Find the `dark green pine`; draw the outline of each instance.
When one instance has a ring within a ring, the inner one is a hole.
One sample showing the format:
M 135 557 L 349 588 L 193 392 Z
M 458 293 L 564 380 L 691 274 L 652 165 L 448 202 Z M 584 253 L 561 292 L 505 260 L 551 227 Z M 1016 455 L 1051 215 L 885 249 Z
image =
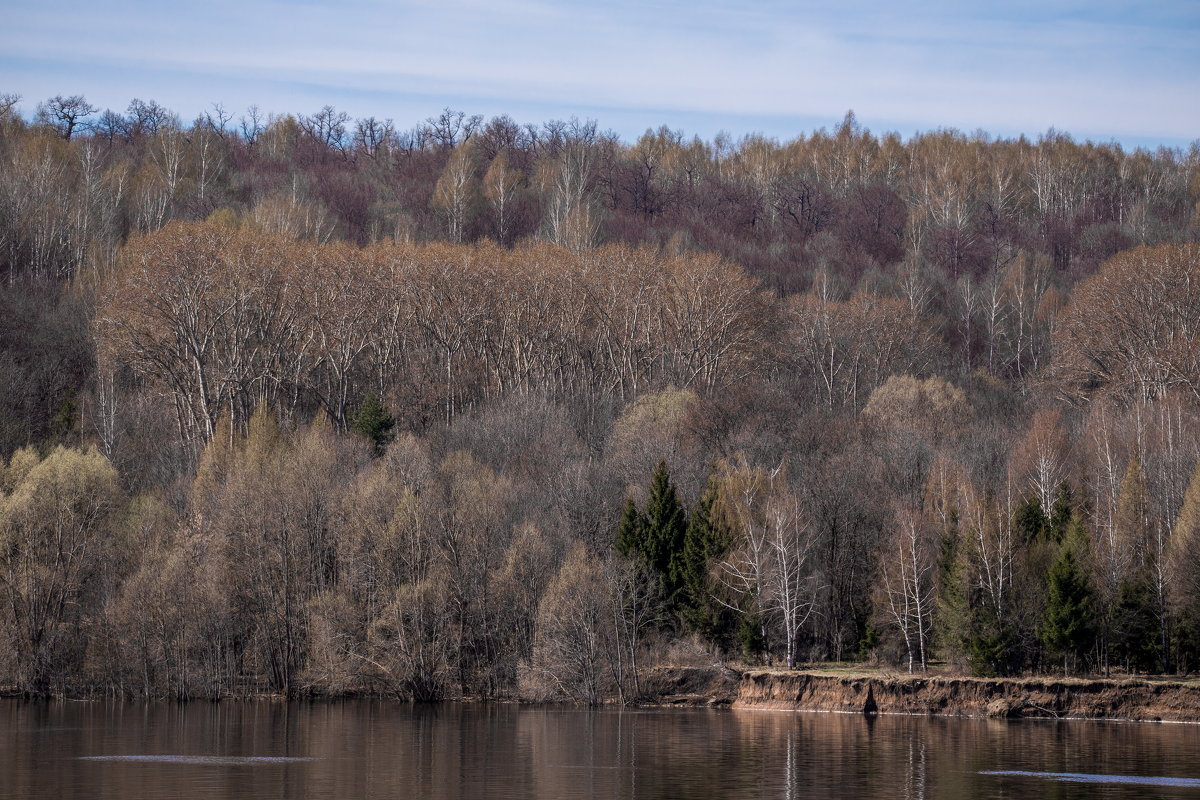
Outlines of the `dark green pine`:
M 1113 655 L 1129 669 L 1149 672 L 1159 669 L 1158 649 L 1159 624 L 1153 590 L 1148 576 L 1144 574 L 1135 574 L 1122 580 L 1119 587 L 1116 605 L 1113 611 L 1112 634 Z
M 725 625 L 724 608 L 713 599 L 709 578 L 710 563 L 728 550 L 728 543 L 712 521 L 718 490 L 716 480 L 711 478 L 697 505 L 689 517 L 675 580 L 680 589 L 680 608 L 684 621 L 690 629 L 710 639 L 717 639 Z
M 645 530 L 644 535 L 645 547 L 643 554 L 647 563 L 659 576 L 665 600 L 671 605 L 676 601 L 679 588 L 678 577 L 686 529 L 686 516 L 670 477 L 665 460 L 661 460 L 655 471 L 644 515 Z
M 1038 496 L 1034 495 L 1025 500 L 1017 509 L 1014 516 L 1017 530 L 1022 533 L 1023 540 L 1027 545 L 1040 539 L 1049 531 L 1050 521 L 1047 517 Z
M 1093 645 L 1095 638 L 1094 592 L 1087 572 L 1080 562 L 1078 553 L 1081 537 L 1073 531 L 1068 536 L 1048 573 L 1047 602 L 1040 633 L 1042 641 L 1050 653 L 1063 655 L 1064 672 L 1068 669 L 1069 657 L 1087 652 Z
M 365 398 L 362 406 L 350 421 L 350 429 L 372 443 L 374 452 L 378 455 L 382 453 L 391 438 L 391 433 L 395 423 L 394 418 L 389 414 L 377 395 L 371 394 Z
M 1071 487 L 1064 481 L 1059 487 L 1050 517 L 1051 534 L 1056 542 L 1062 541 L 1074 516 L 1074 505 Z
M 644 558 L 644 533 L 645 523 L 632 497 L 628 497 L 623 509 L 618 528 L 616 543 L 616 548 L 619 554 L 628 559 Z

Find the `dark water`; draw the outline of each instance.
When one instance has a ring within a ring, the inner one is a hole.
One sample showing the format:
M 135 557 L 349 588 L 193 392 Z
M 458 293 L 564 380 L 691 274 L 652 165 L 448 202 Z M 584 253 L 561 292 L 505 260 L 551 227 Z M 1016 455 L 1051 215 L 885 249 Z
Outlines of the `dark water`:
M 956 798 L 1092 798 L 1200 797 L 1200 726 L 1108 723 L 963 720 L 724 710 L 589 710 L 501 705 L 423 707 L 372 701 L 304 703 L 242 702 L 177 704 L 80 702 L 31 703 L 0 700 L 0 798 L 483 798 Z

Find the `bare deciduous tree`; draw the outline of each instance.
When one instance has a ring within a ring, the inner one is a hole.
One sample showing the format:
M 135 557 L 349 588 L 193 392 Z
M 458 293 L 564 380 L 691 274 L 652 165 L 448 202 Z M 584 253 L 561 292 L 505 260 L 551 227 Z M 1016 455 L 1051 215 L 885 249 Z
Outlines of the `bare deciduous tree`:
M 95 113 L 99 109 L 87 102 L 83 95 L 64 96 L 57 95 L 38 105 L 37 114 L 38 118 L 49 124 L 66 140 L 70 140 L 82 123 L 83 119 Z M 15 101 L 8 106 L 15 105 Z

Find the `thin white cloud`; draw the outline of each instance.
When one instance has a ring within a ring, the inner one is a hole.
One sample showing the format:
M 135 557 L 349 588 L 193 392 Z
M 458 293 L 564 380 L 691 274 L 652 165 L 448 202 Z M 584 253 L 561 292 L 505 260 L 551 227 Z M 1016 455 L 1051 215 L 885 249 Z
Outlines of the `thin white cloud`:
M 0 42 L 10 72 L 53 54 L 78 81 L 51 91 L 97 93 L 88 76 L 128 71 L 127 95 L 146 96 L 137 86 L 153 70 L 196 76 L 192 84 L 224 85 L 235 80 L 263 90 L 259 105 L 276 106 L 273 95 L 286 83 L 328 87 L 330 104 L 365 95 L 471 98 L 510 104 L 645 110 L 645 125 L 657 125 L 655 110 L 753 117 L 832 117 L 853 106 L 862 118 L 926 129 L 942 126 L 1037 131 L 1053 125 L 1094 135 L 1187 139 L 1200 134 L 1200 104 L 1183 100 L 1200 96 L 1200 66 L 1194 53 L 1199 15 L 1185 7 L 1141 15 L 1129 4 L 1056 2 L 973 9 L 955 4 L 798 3 L 622 2 L 569 3 L 534 0 L 503 4 L 466 0 L 439 3 L 354 0 L 343 4 L 217 1 L 179 8 L 127 2 L 124 15 L 88 5 L 12 9 Z

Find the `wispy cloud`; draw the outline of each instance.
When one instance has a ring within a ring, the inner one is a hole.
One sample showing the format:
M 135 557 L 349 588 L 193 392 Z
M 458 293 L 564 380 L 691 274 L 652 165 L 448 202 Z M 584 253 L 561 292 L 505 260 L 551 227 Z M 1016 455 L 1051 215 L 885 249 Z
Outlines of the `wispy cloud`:
M 32 100 L 58 93 L 82 92 L 99 102 L 121 108 L 130 96 L 151 96 L 189 116 L 213 101 L 252 102 L 277 111 L 304 111 L 322 91 L 326 101 L 360 115 L 403 116 L 472 101 L 498 110 L 542 109 L 562 117 L 588 109 L 610 109 L 615 117 L 644 119 L 639 128 L 683 118 L 731 120 L 741 131 L 768 128 L 786 120 L 835 119 L 851 107 L 869 124 L 908 131 L 946 126 L 1008 134 L 1057 126 L 1082 136 L 1184 142 L 1200 135 L 1200 8 L 1194 3 L 1164 3 L 1151 10 L 1129 3 L 1023 2 L 975 7 L 937 0 L 915 4 L 782 2 L 629 2 L 585 2 L 448 0 L 442 3 L 351 0 L 343 3 L 221 0 L 179 7 L 131 0 L 98 6 L 75 1 L 37 6 L 25 1 L 10 5 L 0 41 L 0 89 L 19 91 Z

